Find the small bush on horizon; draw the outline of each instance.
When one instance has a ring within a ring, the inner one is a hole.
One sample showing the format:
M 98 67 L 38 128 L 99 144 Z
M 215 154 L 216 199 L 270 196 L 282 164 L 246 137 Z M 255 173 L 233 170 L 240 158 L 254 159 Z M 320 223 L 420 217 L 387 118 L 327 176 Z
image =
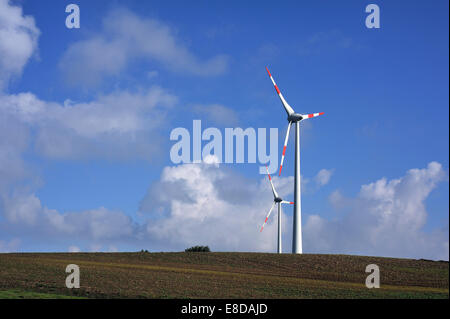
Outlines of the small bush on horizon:
M 210 252 L 210 248 L 207 246 L 195 246 L 185 249 L 185 252 Z

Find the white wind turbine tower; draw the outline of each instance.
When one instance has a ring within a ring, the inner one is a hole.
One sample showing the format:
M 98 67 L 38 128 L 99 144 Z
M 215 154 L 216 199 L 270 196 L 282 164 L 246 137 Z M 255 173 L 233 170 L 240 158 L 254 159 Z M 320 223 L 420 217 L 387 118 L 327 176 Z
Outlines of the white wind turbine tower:
M 264 223 L 261 228 L 260 233 L 263 229 L 268 220 L 269 217 L 276 203 L 277 205 L 278 203 L 278 240 L 277 251 L 280 255 L 282 253 L 281 234 L 281 215 L 282 211 L 281 208 L 281 204 L 295 204 L 292 202 L 284 201 L 278 194 L 276 191 L 269 173 L 267 166 L 266 167 L 268 176 L 271 186 L 274 198 L 274 201 L 270 210 L 265 219 Z
M 301 197 L 300 164 L 300 122 L 303 120 L 315 117 L 323 114 L 325 112 L 309 114 L 302 114 L 296 113 L 290 105 L 286 101 L 277 86 L 267 66 L 266 69 L 279 97 L 288 116 L 287 119 L 289 123 L 285 139 L 279 172 L 280 176 L 289 135 L 291 125 L 295 123 L 296 128 L 295 141 L 295 164 L 294 187 L 294 203 L 293 226 L 293 232 L 292 253 L 301 254 L 302 252 L 302 243 L 301 220 Z

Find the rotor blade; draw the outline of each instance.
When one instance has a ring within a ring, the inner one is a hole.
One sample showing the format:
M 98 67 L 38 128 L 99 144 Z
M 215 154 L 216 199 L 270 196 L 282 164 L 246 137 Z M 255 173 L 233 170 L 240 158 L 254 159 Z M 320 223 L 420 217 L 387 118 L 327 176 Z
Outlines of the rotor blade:
M 303 119 L 307 119 L 319 116 L 324 114 L 324 112 L 319 112 L 321 113 L 304 114 L 301 115 Z
M 294 111 L 291 106 L 287 103 L 277 86 L 268 68 L 266 66 L 266 69 L 270 78 L 283 105 L 288 115 L 290 115 L 294 113 Z
M 284 144 L 282 155 L 280 166 L 279 173 L 279 177 L 281 174 L 281 172 L 285 155 L 287 145 L 289 136 L 290 129 L 292 122 L 289 122 L 287 131 Z
M 270 210 L 265 219 L 264 223 L 261 228 L 260 231 L 261 233 L 265 225 L 266 224 L 269 217 L 275 205 L 275 202 L 274 202 Z
M 269 173 L 269 171 L 267 166 L 266 164 L 266 168 L 268 176 L 271 186 L 274 197 L 274 198 L 278 197 L 278 195 L 273 184 L 272 179 Z
M 280 202 L 283 204 L 294 204 L 294 202 L 284 201 L 284 200 Z

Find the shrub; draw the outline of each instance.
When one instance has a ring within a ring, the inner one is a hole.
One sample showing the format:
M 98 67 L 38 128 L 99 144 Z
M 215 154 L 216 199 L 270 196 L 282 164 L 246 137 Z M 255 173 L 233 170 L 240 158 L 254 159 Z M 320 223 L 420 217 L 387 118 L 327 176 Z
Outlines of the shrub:
M 210 248 L 207 246 L 195 246 L 185 249 L 185 252 L 210 252 Z

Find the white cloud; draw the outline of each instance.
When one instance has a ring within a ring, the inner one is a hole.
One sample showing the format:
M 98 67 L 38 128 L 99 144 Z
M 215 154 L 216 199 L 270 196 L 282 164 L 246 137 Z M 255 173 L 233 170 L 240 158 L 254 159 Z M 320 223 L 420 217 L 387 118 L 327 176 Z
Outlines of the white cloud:
M 259 251 L 274 251 L 276 234 L 275 211 L 263 233 L 259 233 L 259 229 L 272 202 L 272 196 L 269 184 L 265 176 L 258 182 L 254 182 L 221 167 L 214 157 L 210 156 L 201 164 L 186 164 L 174 167 L 166 167 L 163 171 L 160 181 L 151 187 L 141 206 L 143 224 L 138 224 L 122 212 L 112 211 L 102 207 L 96 209 L 78 212 L 62 212 L 45 207 L 34 193 L 16 191 L 12 196 L 3 195 L 2 207 L 3 217 L 0 225 L 12 233 L 27 234 L 28 239 L 37 239 L 41 245 L 47 242 L 61 241 L 70 245 L 74 243 L 88 247 L 92 250 L 99 251 L 105 246 L 110 251 L 117 251 L 117 245 L 128 244 L 132 247 L 144 243 L 154 250 L 181 250 L 196 244 L 205 244 L 216 250 Z M 291 178 L 274 178 L 274 183 L 281 196 L 287 196 L 291 191 L 288 182 Z M 283 214 L 283 227 L 287 227 L 289 219 Z
M 142 215 L 150 216 L 150 220 L 147 224 L 147 230 L 153 244 L 172 249 L 183 249 L 190 245 L 202 244 L 209 245 L 213 250 L 236 251 L 263 251 L 272 252 L 276 250 L 276 235 L 277 229 L 276 216 L 277 212 L 274 210 L 268 224 L 265 228 L 263 234 L 258 232 L 272 203 L 273 198 L 267 176 L 261 176 L 260 182 L 255 182 L 235 173 L 208 157 L 202 164 L 187 164 L 164 168 L 160 181 L 151 186 L 146 196 L 141 203 L 140 211 Z M 283 177 L 273 176 L 272 180 L 279 195 L 286 200 L 292 200 L 292 196 L 294 180 L 293 176 Z M 284 247 L 284 251 L 289 251 L 291 243 L 290 239 L 291 231 L 291 216 L 284 213 L 292 210 L 292 206 L 287 205 L 283 207 L 282 223 Z
M 38 39 L 40 32 L 36 26 L 33 17 L 29 16 L 23 16 L 21 7 L 11 5 L 10 1 L 6 0 L 0 0 L 0 90 L 6 86 L 10 79 L 21 75 L 24 67 L 32 55 L 36 52 Z
M 34 225 L 39 217 L 41 210 L 41 204 L 39 199 L 33 194 L 25 196 L 20 196 L 20 201 L 17 196 L 13 197 L 14 198 L 4 197 L 5 212 L 5 216 L 9 222 L 14 223 L 22 223 L 26 225 Z
M 96 243 L 105 242 L 111 243 L 116 240 L 133 238 L 136 234 L 136 226 L 129 216 L 117 211 L 112 211 L 102 207 L 95 209 L 78 212 L 73 212 L 61 213 L 56 210 L 48 208 L 42 205 L 40 199 L 33 193 L 17 193 L 10 197 L 3 196 L 3 210 L 6 221 L 11 229 L 18 229 L 20 233 L 25 233 L 29 236 L 35 236 L 44 241 L 49 237 L 67 240 L 85 240 Z
M 343 209 L 341 208 L 348 204 L 348 203 L 339 190 L 335 190 L 330 194 L 329 199 L 328 197 L 330 203 L 332 204 L 335 209 Z
M 428 216 L 425 206 L 425 200 L 438 183 L 446 179 L 446 174 L 439 163 L 431 161 L 425 169 L 410 169 L 403 178 L 389 180 L 383 178 L 375 182 L 362 186 L 358 196 L 353 199 L 345 198 L 338 192 L 332 192 L 330 200 L 337 210 L 342 210 L 345 214 L 341 219 L 326 220 L 317 215 L 309 216 L 304 227 L 305 235 L 305 247 L 312 252 L 342 252 L 367 255 L 441 259 L 448 259 L 448 227 L 443 227 L 427 234 L 423 229 Z
M 321 169 L 317 174 L 314 179 L 317 184 L 319 187 L 328 184 L 334 171 L 334 170 Z
M 103 247 L 110 251 L 115 251 L 117 246 L 127 243 L 132 247 L 145 243 L 151 250 L 180 250 L 193 245 L 208 245 L 215 251 L 260 251 L 273 252 L 276 248 L 276 211 L 273 212 L 268 224 L 262 233 L 258 231 L 272 203 L 272 195 L 266 175 L 256 182 L 225 168 L 212 158 L 208 158 L 203 164 L 187 164 L 164 168 L 159 182 L 152 184 L 140 206 L 141 224 L 136 224 L 128 215 L 101 207 L 93 210 L 63 213 L 44 207 L 34 193 L 17 193 L 3 201 L 4 222 L 8 222 L 7 229 L 34 236 L 43 242 L 51 239 L 76 241 L 98 251 Z M 303 234 L 304 251 L 311 253 L 348 253 L 353 254 L 417 258 L 448 259 L 448 226 L 428 232 L 423 231 L 428 214 L 425 208 L 425 201 L 431 191 L 447 176 L 439 163 L 431 162 L 425 169 L 411 169 L 401 178 L 389 180 L 384 178 L 363 186 L 355 198 L 346 198 L 339 192 L 335 191 L 329 196 L 333 206 L 343 213 L 329 219 L 304 211 Z M 273 181 L 280 195 L 287 200 L 291 199 L 293 187 L 293 177 L 280 178 L 274 176 Z M 292 217 L 283 213 L 282 222 L 284 251 L 289 251 L 292 229 Z M 293 206 L 285 206 L 284 211 L 291 210 Z M 9 245 L 1 243 L 3 250 Z
M 163 171 L 160 182 L 151 187 L 146 197 L 141 204 L 141 212 L 149 214 L 151 219 L 147 224 L 147 231 L 154 245 L 176 249 L 182 249 L 194 245 L 209 245 L 213 250 L 262 251 L 275 251 L 276 235 L 275 211 L 263 233 L 259 233 L 259 229 L 272 203 L 273 198 L 267 178 L 263 177 L 258 184 L 233 173 L 213 161 L 208 161 L 213 164 L 186 164 L 173 167 L 166 167 Z M 274 184 L 281 196 L 287 196 L 286 178 L 274 178 Z M 287 225 L 286 218 L 282 217 L 283 225 Z
M 142 18 L 127 9 L 122 8 L 113 10 L 104 17 L 102 31 L 91 38 L 74 43 L 68 48 L 61 61 L 60 66 L 71 84 L 87 87 L 97 85 L 105 77 L 119 75 L 132 60 L 141 59 L 158 63 L 173 71 L 203 76 L 215 75 L 223 73 L 227 66 L 227 56 L 219 55 L 204 61 L 194 55 L 180 40 L 173 29 L 156 19 Z
M 321 169 L 315 176 L 311 177 L 306 177 L 302 175 L 301 176 L 301 188 L 302 194 L 311 194 L 316 192 L 321 188 L 329 183 L 334 172 L 334 169 Z M 293 184 L 293 179 L 292 182 Z
M 66 100 L 65 105 L 39 100 L 33 93 L 20 93 L 16 95 L 0 96 L 1 108 L 27 123 L 32 124 L 54 121 L 67 128 L 74 131 L 78 135 L 86 137 L 93 137 L 105 133 L 132 133 L 154 125 L 153 122 L 160 123 L 162 110 L 158 110 L 151 115 L 153 120 L 148 123 L 141 117 L 148 115 L 154 108 L 171 106 L 175 103 L 176 98 L 167 93 L 163 89 L 156 87 L 137 93 L 132 93 L 125 91 L 119 91 L 108 95 L 104 95 L 89 103 L 74 103 Z
M 26 126 L 12 116 L 5 114 L 0 111 L 0 194 L 8 189 L 13 184 L 25 178 L 28 174 L 26 167 L 21 155 L 26 149 L 29 143 L 29 134 Z
M 149 159 L 155 154 L 159 154 L 158 149 L 158 130 L 162 125 L 168 110 L 177 102 L 177 98 L 159 87 L 155 87 L 135 93 L 120 91 L 100 96 L 91 102 L 83 103 L 75 103 L 68 100 L 62 105 L 57 103 L 42 101 L 31 93 L 21 93 L 13 95 L 0 95 L 0 115 L 10 118 L 36 131 L 35 147 L 37 152 L 48 157 L 57 158 L 116 157 L 120 158 L 128 156 Z M 149 132 L 154 134 L 152 142 L 148 138 Z

